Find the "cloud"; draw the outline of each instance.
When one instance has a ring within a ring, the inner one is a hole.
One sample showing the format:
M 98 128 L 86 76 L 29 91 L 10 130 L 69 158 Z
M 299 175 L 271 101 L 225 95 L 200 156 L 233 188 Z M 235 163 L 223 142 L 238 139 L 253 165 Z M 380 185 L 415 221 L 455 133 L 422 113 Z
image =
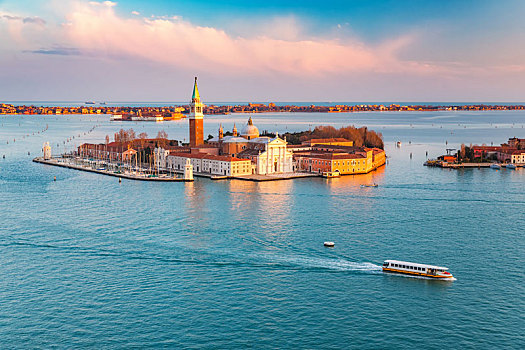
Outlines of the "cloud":
M 20 21 L 25 24 L 34 24 L 42 26 L 46 25 L 46 21 L 45 20 L 41 18 L 36 16 L 32 17 L 24 17 L 16 15 L 5 14 L 1 16 L 0 17 L 9 21 Z
M 95 1 L 91 1 L 90 0 L 89 5 L 94 6 L 98 6 L 113 7 L 117 5 L 117 3 L 116 2 L 108 1 L 99 2 Z
M 115 2 L 101 2 L 80 3 L 66 17 L 68 22 L 63 26 L 64 34 L 68 41 L 64 46 L 75 45 L 80 51 L 97 52 L 101 55 L 120 58 L 124 56 L 144 59 L 187 69 L 206 71 L 226 71 L 230 73 L 240 73 L 244 72 L 263 74 L 271 72 L 299 75 L 317 75 L 338 73 L 371 71 L 375 72 L 408 71 L 425 72 L 432 68 L 428 65 L 420 65 L 416 62 L 404 63 L 397 59 L 397 51 L 410 44 L 414 38 L 410 36 L 389 40 L 374 46 L 355 39 L 344 40 L 309 37 L 301 37 L 301 29 L 294 19 L 286 19 L 269 20 L 267 30 L 261 30 L 262 34 L 247 36 L 233 36 L 221 29 L 197 25 L 176 17 L 156 17 L 144 19 L 120 17 L 114 10 Z M 285 33 L 280 38 L 277 33 Z
M 130 12 L 134 15 L 138 16 L 139 14 L 140 16 L 140 12 L 136 11 L 135 11 Z
M 25 23 L 31 23 L 44 26 L 46 23 L 46 21 L 41 18 L 37 17 L 26 17 L 22 20 L 24 24 Z
M 31 50 L 25 51 L 28 52 L 35 53 L 35 54 L 56 55 L 70 56 L 73 55 L 81 55 L 81 51 L 76 48 L 57 47 L 55 48 L 47 49 L 41 48 L 43 49 Z

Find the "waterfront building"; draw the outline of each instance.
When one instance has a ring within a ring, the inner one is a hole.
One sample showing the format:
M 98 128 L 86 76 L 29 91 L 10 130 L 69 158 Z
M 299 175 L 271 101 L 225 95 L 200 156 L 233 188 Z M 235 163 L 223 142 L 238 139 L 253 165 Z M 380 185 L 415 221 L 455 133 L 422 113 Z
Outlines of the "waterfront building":
M 112 142 L 108 144 L 90 144 L 86 143 L 79 146 L 77 150 L 77 154 L 82 157 L 92 158 L 99 159 L 105 159 L 109 161 L 115 160 L 116 161 L 129 161 L 138 153 L 135 149 L 131 147 L 131 144 L 127 144 L 119 142 Z
M 497 158 L 499 162 L 504 163 L 521 164 L 525 164 L 525 150 L 521 150 L 510 148 L 501 148 L 497 153 Z
M 299 171 L 321 174 L 327 172 L 337 172 L 342 175 L 357 174 L 364 174 L 376 169 L 386 163 L 385 151 L 377 148 L 361 148 L 338 146 L 317 145 L 312 147 L 311 151 L 302 151 L 294 153 L 297 169 Z
M 190 106 L 189 127 L 190 147 L 198 147 L 204 145 L 203 134 L 203 103 L 201 103 L 200 97 L 197 84 L 197 77 L 195 77 L 193 92 L 191 101 Z
M 172 152 L 167 157 L 167 170 L 176 171 L 183 171 L 189 161 L 193 169 L 196 173 L 207 174 L 218 176 L 240 176 L 252 174 L 252 165 L 250 159 L 243 159 L 236 157 L 221 155 L 213 155 L 201 153 L 186 153 Z
M 496 155 L 499 150 L 501 150 L 501 146 L 483 146 L 485 145 L 479 146 L 476 145 L 471 148 L 473 152 L 474 158 L 487 158 L 493 155 Z

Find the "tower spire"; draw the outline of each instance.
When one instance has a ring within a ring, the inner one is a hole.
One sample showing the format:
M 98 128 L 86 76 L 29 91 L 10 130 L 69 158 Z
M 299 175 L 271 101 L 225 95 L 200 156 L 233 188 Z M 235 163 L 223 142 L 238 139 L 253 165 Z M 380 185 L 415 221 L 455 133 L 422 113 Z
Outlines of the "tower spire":
M 193 92 L 192 97 L 192 102 L 200 102 L 200 97 L 197 84 L 197 77 L 195 77 Z

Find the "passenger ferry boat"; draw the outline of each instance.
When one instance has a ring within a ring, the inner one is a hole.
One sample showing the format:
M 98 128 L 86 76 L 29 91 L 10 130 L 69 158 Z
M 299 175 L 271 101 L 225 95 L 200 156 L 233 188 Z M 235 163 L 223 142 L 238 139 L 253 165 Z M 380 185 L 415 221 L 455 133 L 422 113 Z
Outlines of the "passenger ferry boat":
M 420 276 L 444 280 L 455 280 L 452 274 L 448 272 L 448 268 L 444 267 L 422 264 L 415 263 L 402 261 L 392 260 L 385 260 L 382 268 L 383 272 L 396 273 L 409 275 L 414 276 Z

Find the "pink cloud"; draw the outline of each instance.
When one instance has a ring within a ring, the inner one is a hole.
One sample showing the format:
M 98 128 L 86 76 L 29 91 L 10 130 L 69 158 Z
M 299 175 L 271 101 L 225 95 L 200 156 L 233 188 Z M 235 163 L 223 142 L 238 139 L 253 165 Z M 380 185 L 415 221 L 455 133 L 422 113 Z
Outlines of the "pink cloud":
M 118 57 L 127 56 L 140 58 L 184 68 L 203 71 L 245 72 L 263 74 L 270 72 L 282 73 L 294 75 L 316 75 L 351 72 L 392 72 L 415 71 L 422 73 L 435 69 L 429 65 L 421 65 L 415 62 L 408 63 L 400 62 L 395 54 L 405 46 L 411 44 L 413 37 L 408 36 L 384 42 L 373 47 L 357 40 L 334 40 L 319 38 L 298 39 L 300 29 L 294 21 L 280 21 L 288 34 L 288 40 L 280 39 L 265 34 L 248 37 L 233 36 L 217 28 L 199 26 L 178 18 L 125 18 L 118 16 L 114 10 L 115 4 L 107 1 L 103 3 L 93 2 L 88 4 L 80 3 L 66 17 L 68 22 L 63 28 L 69 41 L 66 45 L 88 52 L 98 52 L 105 55 Z

